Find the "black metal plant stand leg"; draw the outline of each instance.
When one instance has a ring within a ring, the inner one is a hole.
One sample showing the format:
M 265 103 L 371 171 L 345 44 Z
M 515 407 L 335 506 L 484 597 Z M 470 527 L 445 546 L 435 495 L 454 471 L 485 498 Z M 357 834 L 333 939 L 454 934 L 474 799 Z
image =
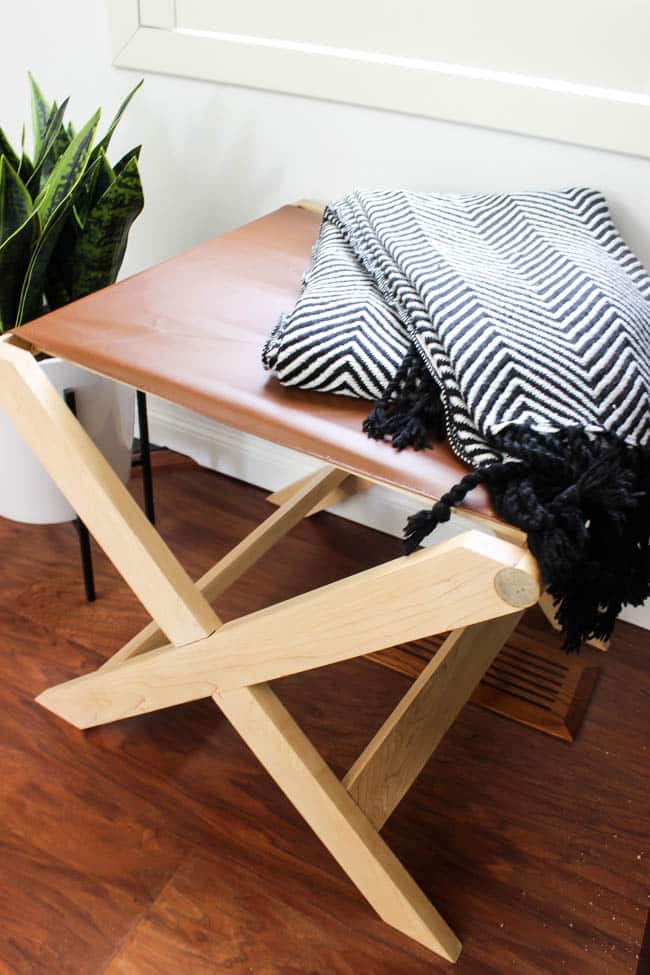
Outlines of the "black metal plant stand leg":
M 138 462 L 142 469 L 145 514 L 151 523 L 155 525 L 155 515 L 151 461 L 151 448 L 149 435 L 146 393 L 138 390 L 136 396 L 139 430 L 140 450 L 139 459 L 134 462 L 137 466 Z
M 145 513 L 151 523 L 155 524 L 155 514 L 151 460 L 151 447 L 149 435 L 146 394 L 138 390 L 136 395 L 139 429 L 139 454 L 133 461 L 135 467 L 139 464 L 142 468 Z M 85 524 L 77 517 L 73 522 L 78 533 L 85 591 L 87 602 L 95 601 L 96 597 L 93 566 L 89 532 Z M 74 415 L 77 415 L 75 390 L 68 388 L 63 393 L 65 403 Z
M 85 524 L 78 517 L 73 521 L 79 537 L 80 550 L 86 599 L 89 602 L 95 601 L 96 597 L 93 566 L 89 532 Z M 75 390 L 67 388 L 63 394 L 65 403 L 76 417 L 77 412 Z

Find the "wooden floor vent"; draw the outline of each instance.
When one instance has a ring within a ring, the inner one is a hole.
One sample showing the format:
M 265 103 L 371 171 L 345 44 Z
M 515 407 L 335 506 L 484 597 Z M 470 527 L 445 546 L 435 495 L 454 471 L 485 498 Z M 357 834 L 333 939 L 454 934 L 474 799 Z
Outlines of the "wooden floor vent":
M 472 695 L 471 703 L 568 742 L 574 739 L 582 723 L 601 668 L 594 664 L 591 651 L 580 655 L 567 655 L 556 646 L 557 638 L 551 634 L 546 641 L 537 630 L 522 625 L 513 635 Z M 444 639 L 443 635 L 402 645 L 371 655 L 374 661 L 414 678 L 423 670 Z

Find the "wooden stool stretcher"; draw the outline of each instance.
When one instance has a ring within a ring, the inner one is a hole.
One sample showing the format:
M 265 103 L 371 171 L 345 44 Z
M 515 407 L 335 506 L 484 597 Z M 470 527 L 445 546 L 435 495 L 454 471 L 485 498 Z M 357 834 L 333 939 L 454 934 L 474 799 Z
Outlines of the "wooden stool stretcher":
M 402 799 L 520 619 L 522 611 L 540 598 L 536 566 L 517 533 L 497 522 L 489 509 L 476 513 L 477 524 L 492 524 L 493 535 L 474 531 L 223 624 L 211 604 L 288 531 L 361 476 L 428 498 L 414 488 L 428 463 L 421 457 L 402 484 L 385 471 L 393 462 L 380 445 L 371 445 L 355 460 L 354 447 L 333 432 L 331 448 L 327 448 L 327 429 L 335 423 L 333 406 L 313 417 L 315 434 L 303 428 L 292 444 L 330 461 L 317 472 L 273 499 L 280 507 L 196 583 L 192 581 L 47 380 L 32 354 L 35 347 L 65 354 L 71 323 L 106 311 L 112 317 L 114 294 L 140 288 L 140 307 L 147 304 L 141 288 L 144 275 L 77 304 L 66 316 L 57 313 L 0 340 L 0 403 L 149 614 L 153 621 L 96 671 L 43 691 L 38 702 L 81 729 L 210 696 L 383 920 L 451 962 L 459 956 L 460 942 L 380 836 L 379 830 Z M 275 679 L 447 631 L 452 633 L 340 782 L 274 694 L 269 682 Z M 151 391 L 154 375 L 128 376 L 123 366 L 103 360 L 102 371 Z M 82 345 L 67 349 L 74 361 L 99 368 L 90 325 L 88 354 Z M 287 413 L 272 408 L 274 440 L 289 441 Z M 175 401 L 196 406 L 208 393 L 181 394 L 180 382 L 163 390 Z M 252 427 L 252 395 L 240 386 L 241 428 Z M 225 405 L 216 416 L 234 418 L 232 397 L 221 389 Z M 456 477 L 453 459 L 446 471 L 434 473 L 432 481 Z M 270 407 L 263 397 L 259 409 L 261 419 Z

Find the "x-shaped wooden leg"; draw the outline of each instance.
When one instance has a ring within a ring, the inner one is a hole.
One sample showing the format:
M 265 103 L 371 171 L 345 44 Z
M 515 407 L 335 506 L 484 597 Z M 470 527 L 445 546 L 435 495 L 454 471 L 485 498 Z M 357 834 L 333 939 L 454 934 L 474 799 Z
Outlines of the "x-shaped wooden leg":
M 460 952 L 459 941 L 377 832 L 412 783 L 516 624 L 523 609 L 539 596 L 535 563 L 521 546 L 472 532 L 406 558 L 398 559 L 223 625 L 208 601 L 217 597 L 285 533 L 343 482 L 347 473 L 329 467 L 316 474 L 195 585 L 64 404 L 18 337 L 0 339 L 0 403 L 154 620 L 98 671 L 44 691 L 38 701 L 80 728 L 211 696 L 383 920 L 452 962 Z M 451 629 L 446 642 L 352 767 L 342 783 L 337 779 L 265 682 L 275 678 L 351 658 Z
M 307 514 L 310 516 L 357 495 L 367 492 L 373 485 L 372 480 L 356 475 L 351 475 L 334 487 L 330 493 L 322 497 Z M 464 518 L 474 519 L 478 527 L 493 532 L 499 537 L 521 545 L 525 544 L 525 533 L 505 523 L 488 522 L 483 518 L 464 512 Z M 309 475 L 272 493 L 267 499 L 272 505 L 283 506 L 310 482 L 312 475 Z M 558 631 L 562 628 L 556 619 L 556 612 L 552 597 L 546 592 L 542 592 L 538 600 L 539 606 L 553 629 Z M 588 645 L 592 646 L 602 651 L 607 651 L 610 647 L 608 642 L 594 638 L 587 641 Z M 427 500 L 404 490 L 403 493 L 425 506 Z

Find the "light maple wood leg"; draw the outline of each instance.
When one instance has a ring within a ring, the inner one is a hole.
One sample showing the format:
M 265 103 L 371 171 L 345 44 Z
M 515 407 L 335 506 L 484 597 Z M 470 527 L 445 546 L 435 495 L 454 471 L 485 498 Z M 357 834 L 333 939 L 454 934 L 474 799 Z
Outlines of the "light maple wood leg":
M 219 691 L 233 690 L 359 656 L 441 632 L 504 616 L 535 602 L 540 592 L 527 555 L 511 544 L 472 531 L 436 546 L 387 563 L 232 621 L 205 638 L 181 647 L 167 647 L 149 651 L 113 669 L 102 669 L 44 691 L 38 699 L 41 704 L 78 727 L 87 727 L 210 696 Z
M 539 597 L 536 566 L 517 544 L 486 538 L 472 532 L 427 551 L 376 568 L 223 626 L 206 598 L 222 591 L 294 523 L 345 480 L 345 473 L 331 468 L 292 495 L 292 500 L 206 575 L 201 589 L 193 583 L 17 337 L 0 338 L 0 404 L 155 621 L 149 631 L 136 637 L 136 660 L 124 654 L 116 665 L 45 691 L 38 700 L 80 728 L 206 696 L 214 700 L 380 916 L 390 925 L 451 961 L 458 957 L 461 943 L 386 845 L 346 787 L 339 782 L 264 681 L 371 652 L 396 643 L 484 620 L 512 621 L 513 610 L 531 604 Z M 424 753 L 412 723 L 426 700 L 443 700 L 446 680 L 440 676 L 436 695 L 424 690 L 395 720 L 383 740 L 405 738 L 419 757 L 410 763 L 410 777 Z M 447 675 L 448 713 L 433 729 L 434 738 L 451 719 L 456 692 Z M 166 634 L 172 645 L 143 651 L 152 639 L 153 628 Z M 468 667 L 479 667 L 470 652 L 471 642 L 460 637 Z M 360 765 L 369 770 L 384 747 L 378 745 Z
M 453 509 L 464 523 L 483 531 L 490 535 L 523 546 L 527 543 L 525 533 L 513 526 L 465 508 Z M 309 513 L 309 517 L 334 504 L 363 493 L 375 486 L 389 487 L 388 485 L 349 472 L 348 477 L 330 494 L 317 503 Z M 307 483 L 308 478 L 304 477 L 287 485 L 267 496 L 267 502 L 276 505 L 282 505 Z M 434 499 L 397 486 L 390 488 L 419 507 L 427 507 L 434 503 Z
M 196 582 L 196 587 L 211 604 L 308 514 L 314 503 L 337 487 L 348 476 L 345 472 L 330 466 L 321 469 L 307 478 L 297 491 L 288 496 L 283 505 L 238 544 Z M 166 644 L 165 636 L 158 625 L 153 620 L 106 662 L 101 669 L 113 670 L 129 659 Z
M 272 777 L 379 915 L 384 921 L 449 961 L 456 961 L 461 949 L 460 942 L 360 809 L 268 686 L 263 684 L 215 695 L 214 700 Z
M 373 825 L 379 830 L 409 789 L 489 667 L 521 619 L 522 612 L 453 631 L 344 777 L 343 783 Z
M 372 487 L 372 483 L 368 480 L 346 472 L 340 483 L 332 490 L 315 504 L 307 513 L 307 518 L 338 503 L 365 491 Z M 278 490 L 267 496 L 267 501 L 272 504 L 278 506 L 284 505 L 298 494 L 306 486 L 313 475 L 309 475 Z
M 219 619 L 101 453 L 59 395 L 32 355 L 11 332 L 0 338 L 0 406 L 13 421 L 18 431 L 32 449 L 54 481 L 160 628 L 174 644 L 180 645 L 205 637 L 220 627 Z

